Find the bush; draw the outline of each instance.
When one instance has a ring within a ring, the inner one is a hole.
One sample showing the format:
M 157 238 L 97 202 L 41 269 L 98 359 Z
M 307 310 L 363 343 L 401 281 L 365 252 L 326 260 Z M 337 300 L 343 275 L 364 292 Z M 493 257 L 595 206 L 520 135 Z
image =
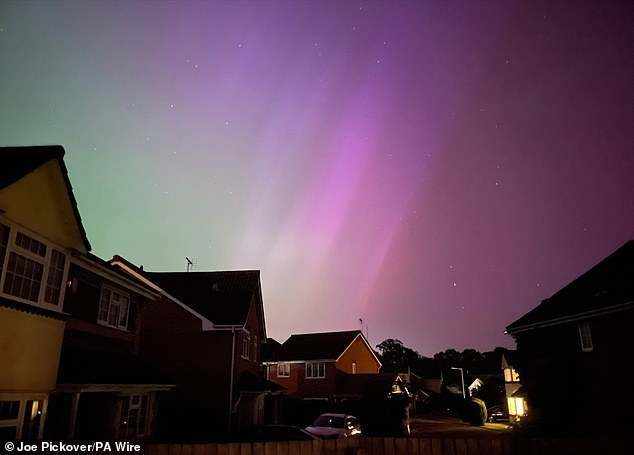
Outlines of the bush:
M 486 422 L 487 416 L 487 411 L 485 403 L 481 400 L 477 398 L 471 398 L 467 400 L 466 399 L 461 410 L 460 416 L 463 421 L 475 426 L 482 426 Z

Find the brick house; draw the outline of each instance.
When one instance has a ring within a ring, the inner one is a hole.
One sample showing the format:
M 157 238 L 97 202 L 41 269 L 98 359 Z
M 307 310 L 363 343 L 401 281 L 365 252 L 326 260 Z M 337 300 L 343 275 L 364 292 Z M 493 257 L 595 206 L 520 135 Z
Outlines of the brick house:
M 360 330 L 349 331 L 296 334 L 291 336 L 272 353 L 265 363 L 269 379 L 283 386 L 287 391 L 287 396 L 291 398 L 337 400 L 339 394 L 345 393 L 340 389 L 345 375 L 366 374 L 378 374 L 381 364 L 377 356 Z
M 277 395 L 283 388 L 266 380 L 262 371 L 260 353 L 266 340 L 266 332 L 259 270 L 203 272 L 147 272 L 116 255 L 110 262 L 115 266 L 148 284 L 160 294 L 156 304 L 143 314 L 143 326 L 140 344 L 140 353 L 150 364 L 175 381 L 176 389 L 162 405 L 159 422 L 160 432 L 166 440 L 201 441 L 222 438 L 246 426 L 277 421 Z
M 62 347 L 56 391 L 51 397 L 50 422 L 45 433 L 48 440 L 112 441 L 117 440 L 141 441 L 151 439 L 155 432 L 159 394 L 173 389 L 168 379 L 149 366 L 138 355 L 140 339 L 141 316 L 145 307 L 154 305 L 159 293 L 92 254 L 74 256 L 71 260 L 63 309 L 68 315 Z

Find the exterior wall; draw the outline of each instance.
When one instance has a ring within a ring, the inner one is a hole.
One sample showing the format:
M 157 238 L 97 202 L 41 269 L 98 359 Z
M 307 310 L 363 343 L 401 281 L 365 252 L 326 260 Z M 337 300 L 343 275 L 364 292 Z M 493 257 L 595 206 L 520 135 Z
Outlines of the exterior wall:
M 365 373 L 378 373 L 379 371 L 380 365 L 374 355 L 369 351 L 367 346 L 360 336 L 357 336 L 350 346 L 339 358 L 336 363 L 338 369 L 347 373 L 356 373 L 360 374 Z M 353 363 L 356 364 L 356 371 L 353 371 Z
M 286 396 L 295 396 L 299 391 L 299 387 L 300 377 L 303 377 L 305 373 L 305 363 L 290 363 L 290 373 L 288 377 L 280 377 L 276 374 L 278 373 L 277 364 L 272 364 L 268 366 L 268 376 L 270 380 L 282 386 L 286 389 Z
M 152 437 L 156 410 L 154 406 L 158 394 L 147 384 L 128 384 L 124 374 L 113 380 L 112 372 L 118 365 L 103 365 L 102 379 L 96 378 L 98 384 L 108 384 L 107 391 L 90 390 L 94 384 L 83 384 L 83 380 L 75 380 L 75 373 L 63 371 L 64 375 L 56 393 L 51 396 L 49 406 L 49 421 L 45 433 L 46 440 L 104 441 L 127 440 L 145 440 Z M 86 351 L 90 355 L 99 355 L 106 352 L 127 353 L 136 354 L 138 350 L 141 307 L 150 300 L 116 279 L 106 278 L 107 272 L 97 264 L 76 258 L 72 261 L 69 271 L 70 285 L 66 291 L 63 308 L 69 314 L 63 339 L 62 352 Z M 99 307 L 104 286 L 111 290 L 127 295 L 129 299 L 127 323 L 124 327 L 111 327 L 99 322 Z M 121 426 L 121 422 L 130 420 L 122 417 L 130 413 L 136 415 L 134 427 Z M 145 425 L 138 423 L 142 407 Z M 139 397 L 136 403 L 130 404 L 132 396 Z M 73 399 L 76 405 L 73 409 Z
M 70 315 L 68 320 L 65 341 L 79 340 L 84 347 L 132 352 L 137 351 L 138 337 L 137 327 L 140 322 L 140 317 L 142 298 L 125 288 L 110 282 L 104 278 L 72 262 L 68 276 L 72 283 L 71 287 L 67 289 L 63 307 L 64 311 Z M 104 284 L 128 294 L 130 298 L 130 304 L 127 329 L 123 330 L 102 325 L 98 323 L 98 315 L 102 289 Z
M 306 362 L 290 363 L 290 377 L 277 377 L 277 365 L 271 365 L 269 370 L 270 380 L 274 381 L 287 389 L 286 396 L 294 398 L 304 398 L 331 399 L 336 391 L 336 387 L 338 371 L 334 361 L 325 362 L 325 378 L 306 378 Z
M 626 366 L 634 347 L 633 339 L 623 335 L 629 332 L 634 323 L 634 310 L 588 319 L 591 329 L 593 348 L 592 352 L 582 352 L 577 323 L 569 323 L 516 334 L 520 364 L 517 368 L 526 391 L 530 415 L 546 427 L 557 428 L 570 433 L 601 431 L 619 431 L 619 426 L 629 422 L 630 404 L 634 402 L 634 393 L 632 388 L 615 380 L 615 369 Z
M 0 307 L 0 369 L 0 391 L 27 392 L 51 392 L 55 387 L 58 366 L 65 322 L 47 317 L 3 307 Z
M 193 442 L 210 437 L 214 430 L 226 433 L 229 427 L 229 402 L 231 378 L 231 359 L 233 336 L 231 331 L 214 332 L 202 330 L 202 321 L 167 298 L 162 297 L 142 312 L 142 325 L 139 354 L 174 383 L 177 387 L 164 397 L 159 411 L 157 433 L 159 438 L 166 440 L 186 440 Z M 239 333 L 236 331 L 236 355 L 239 355 Z
M 342 373 L 353 373 L 353 363 L 356 364 L 356 374 L 378 374 L 380 366 L 375 356 L 369 350 L 367 345 L 359 335 L 337 360 L 326 361 L 326 378 L 305 378 L 306 362 L 290 362 L 290 377 L 277 377 L 277 364 L 269 365 L 269 379 L 281 385 L 287 389 L 287 396 L 297 398 L 317 398 L 332 399 L 336 392 L 338 375 Z
M 248 332 L 249 342 L 249 355 L 247 359 L 242 356 L 242 343 L 243 337 L 247 334 L 240 332 L 237 340 L 235 360 L 236 364 L 236 372 L 239 374 L 244 371 L 248 371 L 257 376 L 261 376 L 260 360 L 261 344 L 266 335 L 261 332 L 260 326 L 261 322 L 256 305 L 252 304 L 249 310 L 245 324 L 245 328 Z
M 35 171 L 26 175 L 20 180 L 5 188 L 0 190 L 0 208 L 14 221 L 24 226 L 55 243 L 66 248 L 72 248 L 83 253 L 86 252 L 70 201 L 67 189 L 57 160 L 51 160 Z
M 260 314 L 258 305 L 253 300 L 248 313 L 244 327 L 247 332 L 239 332 L 236 341 L 234 383 L 232 400 L 234 404 L 235 413 L 232 417 L 232 429 L 238 429 L 255 424 L 263 424 L 265 419 L 265 402 L 264 395 L 251 390 L 242 394 L 238 388 L 239 378 L 245 371 L 263 380 L 263 373 L 260 361 L 261 345 L 266 336 L 261 330 L 263 318 Z M 248 358 L 243 357 L 243 341 L 247 341 L 248 349 Z
M 61 311 L 70 254 L 70 250 L 86 253 L 87 245 L 81 231 L 59 162 L 53 159 L 8 186 L 0 188 L 0 223 L 8 225 L 11 231 L 9 249 L 19 255 L 39 263 L 44 267 L 37 302 L 33 297 L 25 298 L 4 294 L 0 298 L 0 401 L 9 401 L 8 406 L 19 410 L 17 414 L 0 422 L 0 439 L 16 439 L 33 440 L 42 438 L 47 414 L 49 395 L 55 390 L 66 317 Z M 40 254 L 18 246 L 14 239 L 18 231 L 46 245 L 46 254 Z M 46 286 L 50 273 L 62 272 L 55 278 L 62 287 L 52 292 L 59 292 L 58 303 L 45 302 Z M 66 255 L 63 271 L 51 267 L 53 249 Z M 0 283 L 7 279 L 6 270 L 0 262 Z M 4 266 L 9 263 L 7 254 Z

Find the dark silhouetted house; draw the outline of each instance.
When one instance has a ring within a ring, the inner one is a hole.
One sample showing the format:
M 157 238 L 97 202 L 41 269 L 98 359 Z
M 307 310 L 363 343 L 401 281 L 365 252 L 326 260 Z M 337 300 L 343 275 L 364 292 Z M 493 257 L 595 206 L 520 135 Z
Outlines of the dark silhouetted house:
M 141 316 L 145 307 L 153 305 L 159 293 L 92 254 L 72 256 L 63 310 L 68 314 L 62 349 L 56 391 L 52 397 L 46 434 L 46 440 L 112 441 L 117 440 L 140 441 L 150 439 L 154 434 L 159 393 L 168 391 L 173 387 L 167 378 L 149 366 L 137 355 L 140 341 Z
M 154 306 L 143 312 L 143 326 L 139 351 L 147 361 L 173 380 L 177 386 L 162 406 L 159 421 L 160 434 L 166 440 L 201 441 L 226 437 L 230 433 L 250 425 L 275 422 L 277 418 L 276 394 L 283 388 L 264 379 L 260 355 L 262 344 L 267 342 L 259 270 L 205 272 L 147 272 L 116 255 L 110 262 L 155 289 L 161 295 Z
M 63 159 L 64 149 L 60 146 L 0 147 L 0 440 L 36 440 L 42 438 L 47 414 L 50 394 L 55 390 L 58 367 L 66 317 L 62 307 L 66 290 L 68 272 L 72 255 L 86 254 L 90 248 L 81 220 Z
M 347 395 L 340 388 L 344 375 L 367 374 L 378 374 L 381 363 L 360 330 L 350 331 L 296 334 L 287 339 L 265 362 L 270 380 L 283 386 L 287 391 L 287 397 L 305 399 L 321 399 L 337 401 L 339 394 Z
M 605 259 L 506 328 L 517 344 L 518 362 L 517 368 L 526 394 L 531 419 L 544 429 L 569 433 L 620 432 L 631 427 L 631 415 L 634 402 L 634 390 L 627 380 L 620 381 L 619 372 L 627 371 L 634 346 L 634 341 L 628 335 L 634 325 L 634 241 L 629 241 Z

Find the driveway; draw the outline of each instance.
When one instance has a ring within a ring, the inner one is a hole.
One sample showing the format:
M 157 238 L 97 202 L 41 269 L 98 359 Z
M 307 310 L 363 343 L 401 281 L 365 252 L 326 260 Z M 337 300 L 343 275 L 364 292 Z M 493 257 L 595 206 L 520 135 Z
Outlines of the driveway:
M 427 414 L 417 415 L 410 418 L 410 428 L 411 436 L 418 437 L 434 437 L 457 438 L 494 438 L 499 437 L 511 431 L 512 427 L 510 425 L 502 423 L 487 423 L 483 426 L 479 427 L 462 422 L 458 417 L 433 412 Z

